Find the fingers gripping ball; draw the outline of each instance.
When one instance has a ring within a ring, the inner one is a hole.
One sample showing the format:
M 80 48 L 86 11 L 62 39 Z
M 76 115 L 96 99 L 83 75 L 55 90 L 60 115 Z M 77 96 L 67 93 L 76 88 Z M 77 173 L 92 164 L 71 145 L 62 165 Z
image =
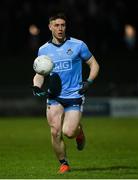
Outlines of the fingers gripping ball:
M 54 64 L 51 58 L 45 55 L 40 55 L 42 56 L 39 56 L 35 59 L 33 64 L 33 68 L 35 72 L 41 75 L 45 75 L 43 76 L 50 74 L 51 71 L 53 70 Z

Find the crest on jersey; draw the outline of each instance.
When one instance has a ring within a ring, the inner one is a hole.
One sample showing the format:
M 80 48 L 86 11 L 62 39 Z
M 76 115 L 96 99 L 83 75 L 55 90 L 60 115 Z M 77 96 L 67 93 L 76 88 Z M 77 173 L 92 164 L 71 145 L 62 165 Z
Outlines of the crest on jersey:
M 72 55 L 73 53 L 72 49 L 70 48 L 69 48 L 66 53 L 69 55 Z

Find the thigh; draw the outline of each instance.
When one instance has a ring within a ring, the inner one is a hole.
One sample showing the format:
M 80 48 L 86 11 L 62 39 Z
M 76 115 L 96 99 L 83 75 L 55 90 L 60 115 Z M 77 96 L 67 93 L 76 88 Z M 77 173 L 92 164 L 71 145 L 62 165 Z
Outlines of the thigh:
M 62 106 L 63 105 L 56 103 L 58 104 L 48 105 L 47 104 L 47 109 L 46 113 L 48 122 L 51 128 L 52 127 L 53 127 L 57 129 L 61 129 L 62 123 L 62 118 L 64 114 L 64 110 Z
M 68 130 L 75 132 L 79 125 L 82 114 L 80 111 L 72 110 L 65 112 L 63 126 L 64 131 L 65 129 Z

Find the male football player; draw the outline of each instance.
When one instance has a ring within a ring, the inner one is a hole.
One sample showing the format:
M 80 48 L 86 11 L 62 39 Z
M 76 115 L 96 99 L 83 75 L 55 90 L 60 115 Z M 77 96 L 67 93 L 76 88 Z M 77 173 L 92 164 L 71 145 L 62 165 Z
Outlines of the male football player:
M 53 60 L 54 64 L 54 68 L 50 75 L 49 94 L 47 101 L 47 109 L 46 111 L 47 119 L 51 129 L 51 133 L 52 145 L 55 153 L 60 163 L 59 173 L 64 173 L 70 171 L 70 167 L 67 158 L 66 150 L 63 135 L 67 136 L 69 138 L 76 138 L 77 150 L 83 150 L 85 143 L 85 138 L 81 123 L 80 122 L 82 114 L 83 108 L 84 99 L 84 95 L 98 74 L 99 70 L 99 65 L 93 55 L 90 51 L 85 43 L 81 40 L 70 37 L 66 35 L 66 25 L 67 21 L 64 14 L 57 14 L 49 18 L 49 29 L 52 34 L 52 38 L 47 42 L 39 48 L 38 56 L 43 55 L 47 55 Z M 45 79 L 43 75 L 36 74 L 33 79 L 33 91 L 34 95 L 38 96 L 42 96 L 46 93 L 41 89 Z M 88 78 L 85 82 L 82 82 L 82 62 L 84 62 L 90 67 L 90 72 Z

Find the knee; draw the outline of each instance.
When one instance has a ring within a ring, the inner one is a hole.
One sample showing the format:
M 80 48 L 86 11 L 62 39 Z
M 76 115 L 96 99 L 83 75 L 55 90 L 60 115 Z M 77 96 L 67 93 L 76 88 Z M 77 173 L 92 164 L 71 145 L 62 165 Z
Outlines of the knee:
M 70 139 L 75 137 L 74 134 L 75 134 L 74 131 L 68 128 L 64 129 L 66 128 L 63 129 L 63 133 L 66 137 L 70 138 Z
M 56 138 L 60 136 L 61 132 L 59 129 L 52 127 L 51 130 L 51 136 L 54 138 Z

